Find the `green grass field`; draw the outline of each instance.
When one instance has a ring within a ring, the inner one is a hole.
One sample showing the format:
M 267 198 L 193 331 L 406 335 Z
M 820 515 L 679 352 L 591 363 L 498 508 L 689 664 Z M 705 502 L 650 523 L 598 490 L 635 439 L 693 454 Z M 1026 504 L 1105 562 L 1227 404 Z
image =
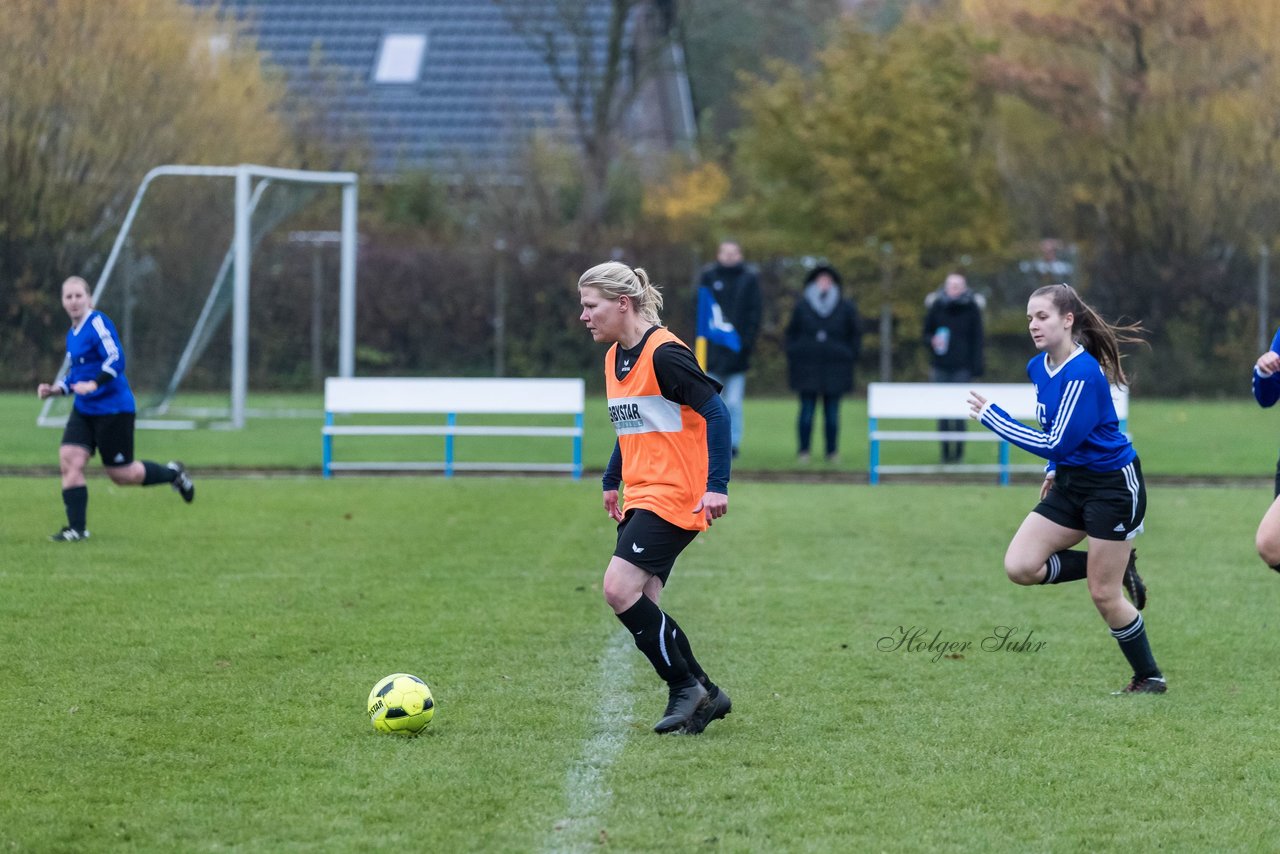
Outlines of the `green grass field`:
M 1270 499 L 1269 489 L 1153 488 L 1140 553 L 1152 598 L 1145 613 L 1154 649 L 1172 684 L 1167 696 L 1112 697 L 1128 670 L 1081 585 L 1027 589 L 1006 582 L 999 563 L 1007 540 L 1036 497 L 1034 487 L 742 483 L 734 487 L 730 514 L 684 553 L 664 603 L 691 635 L 700 660 L 734 698 L 734 713 L 698 737 L 652 735 L 666 695 L 601 600 L 598 582 L 613 543 L 596 484 L 548 478 L 199 479 L 197 503 L 186 507 L 169 489 L 116 489 L 97 473 L 91 478 L 90 542 L 55 546 L 42 539 L 61 523 L 56 480 L 0 477 L 0 850 L 45 851 L 1000 851 L 1274 851 L 1280 772 L 1274 762 L 1273 627 L 1279 580 L 1252 555 L 1252 531 Z M 432 684 L 439 710 L 422 738 L 400 739 L 374 733 L 363 711 L 367 692 L 379 677 L 399 669 L 416 673 Z M 880 639 L 914 627 L 972 647 L 942 658 L 927 650 L 880 650 Z M 1044 646 L 1021 652 L 981 648 L 1001 625 Z

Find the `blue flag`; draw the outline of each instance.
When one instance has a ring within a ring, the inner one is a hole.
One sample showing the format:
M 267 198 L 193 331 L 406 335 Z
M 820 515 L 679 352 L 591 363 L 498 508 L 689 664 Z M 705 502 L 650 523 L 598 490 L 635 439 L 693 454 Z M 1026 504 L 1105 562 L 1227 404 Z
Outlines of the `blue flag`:
M 696 325 L 696 334 L 698 338 L 726 348 L 734 352 L 740 352 L 742 348 L 741 338 L 737 330 L 725 317 L 711 290 L 704 286 L 698 288 L 698 301 Z

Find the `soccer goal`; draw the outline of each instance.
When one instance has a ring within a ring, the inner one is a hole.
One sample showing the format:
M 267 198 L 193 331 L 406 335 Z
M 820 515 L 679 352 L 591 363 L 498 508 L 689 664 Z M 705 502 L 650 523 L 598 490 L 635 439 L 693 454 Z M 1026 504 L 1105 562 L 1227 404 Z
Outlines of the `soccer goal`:
M 164 165 L 151 170 L 141 181 L 93 290 L 94 305 L 114 319 L 125 348 L 128 377 L 138 402 L 138 426 L 175 429 L 244 427 L 247 415 L 320 415 L 318 392 L 325 376 L 354 376 L 358 175 L 348 172 L 320 172 L 249 165 L 227 166 Z M 317 392 L 315 410 L 298 410 L 264 397 L 264 405 L 249 410 L 250 384 L 275 391 Z M 69 398 L 47 398 L 37 421 L 41 426 L 62 426 L 71 407 Z

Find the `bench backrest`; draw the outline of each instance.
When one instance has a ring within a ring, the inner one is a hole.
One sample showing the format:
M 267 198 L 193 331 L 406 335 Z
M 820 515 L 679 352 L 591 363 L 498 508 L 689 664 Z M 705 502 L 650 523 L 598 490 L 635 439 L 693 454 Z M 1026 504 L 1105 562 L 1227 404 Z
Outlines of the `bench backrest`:
M 868 384 L 868 418 L 968 418 L 971 412 L 967 402 L 971 389 L 1018 419 L 1034 419 L 1036 415 L 1036 400 L 1034 387 L 1029 383 L 873 383 Z M 1112 385 L 1112 397 L 1119 419 L 1124 422 L 1128 417 L 1128 390 Z
M 329 413 L 387 413 L 491 413 L 542 414 L 583 413 L 585 399 L 585 382 L 580 378 L 551 379 L 537 378 L 508 379 L 500 378 L 327 378 L 325 384 L 325 410 Z

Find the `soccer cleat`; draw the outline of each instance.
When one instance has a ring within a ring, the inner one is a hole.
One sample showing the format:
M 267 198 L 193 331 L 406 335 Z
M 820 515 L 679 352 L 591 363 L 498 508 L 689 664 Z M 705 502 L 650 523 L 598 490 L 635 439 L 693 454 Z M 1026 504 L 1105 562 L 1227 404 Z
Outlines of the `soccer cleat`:
M 707 725 L 714 720 L 722 719 L 732 711 L 731 698 L 717 686 L 710 689 L 707 701 L 698 707 L 694 714 L 685 725 L 684 730 L 685 734 L 698 734 L 704 731 Z
M 656 733 L 670 733 L 682 729 L 709 698 L 707 690 L 695 680 L 689 679 L 690 685 L 679 687 L 670 687 L 668 704 L 663 717 L 654 727 Z
M 194 483 L 181 462 L 171 461 L 166 466 L 175 472 L 175 477 L 171 487 L 180 494 L 186 503 L 190 503 L 194 500 L 195 490 Z
M 1136 609 L 1140 611 L 1145 607 L 1147 596 L 1146 586 L 1136 569 L 1136 548 L 1130 554 L 1123 578 L 1123 587 Z
M 49 539 L 54 542 L 73 542 L 80 541 L 90 538 L 90 533 L 86 530 L 78 530 L 69 526 L 65 526 L 58 532 L 50 536 Z
M 1127 686 L 1120 691 L 1113 692 L 1113 696 L 1118 696 L 1126 694 L 1140 693 L 1161 694 L 1167 692 L 1167 683 L 1165 677 L 1139 677 L 1135 676 Z

